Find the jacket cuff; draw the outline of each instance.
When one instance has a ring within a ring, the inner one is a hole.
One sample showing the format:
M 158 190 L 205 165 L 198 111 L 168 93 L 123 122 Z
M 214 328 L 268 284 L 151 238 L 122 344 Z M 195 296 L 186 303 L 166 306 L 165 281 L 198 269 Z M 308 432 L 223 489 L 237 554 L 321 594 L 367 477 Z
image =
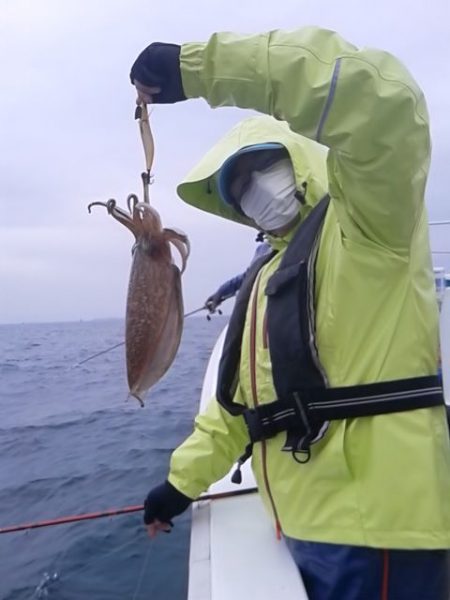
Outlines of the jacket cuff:
M 203 55 L 207 43 L 188 43 L 181 46 L 180 57 L 180 64 L 182 84 L 184 93 L 187 98 L 205 98 L 207 93 L 206 87 L 202 80 Z
M 195 489 L 195 485 L 190 485 L 188 481 L 184 481 L 182 480 L 172 473 L 169 474 L 167 478 L 167 483 L 172 487 L 178 492 L 182 494 L 191 500 L 191 502 L 198 498 L 204 490 L 199 490 Z

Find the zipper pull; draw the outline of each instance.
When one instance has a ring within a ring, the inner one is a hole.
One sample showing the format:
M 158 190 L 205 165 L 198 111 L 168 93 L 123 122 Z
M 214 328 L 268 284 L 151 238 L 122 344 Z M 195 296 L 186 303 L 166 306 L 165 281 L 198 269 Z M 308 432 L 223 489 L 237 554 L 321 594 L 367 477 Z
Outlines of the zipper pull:
M 241 467 L 243 463 L 244 462 L 240 459 L 239 459 L 235 470 L 232 475 L 231 479 L 232 483 L 237 484 L 241 484 L 242 482 L 242 478 Z
M 244 453 L 238 460 L 237 463 L 237 467 L 232 476 L 231 481 L 236 484 L 241 484 L 242 480 L 242 476 L 241 469 L 242 465 L 251 457 L 252 453 L 253 446 L 251 442 L 246 446 Z

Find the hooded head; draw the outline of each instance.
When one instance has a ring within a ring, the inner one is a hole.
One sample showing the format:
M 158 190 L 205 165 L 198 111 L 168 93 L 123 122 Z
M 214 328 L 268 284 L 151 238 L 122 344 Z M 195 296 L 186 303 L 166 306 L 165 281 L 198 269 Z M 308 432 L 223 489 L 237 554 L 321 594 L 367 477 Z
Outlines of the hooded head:
M 276 230 L 300 215 L 303 219 L 327 192 L 326 151 L 322 146 L 291 131 L 286 123 L 265 116 L 247 119 L 236 126 L 214 146 L 178 187 L 178 195 L 185 201 L 201 209 L 234 221 L 268 231 Z
M 225 162 L 218 174 L 218 191 L 221 199 L 252 220 L 258 228 L 265 232 L 277 235 L 284 234 L 297 223 L 300 210 L 304 197 L 296 188 L 296 182 L 292 162 L 287 151 L 282 145 L 274 143 L 267 143 L 248 146 L 238 151 Z

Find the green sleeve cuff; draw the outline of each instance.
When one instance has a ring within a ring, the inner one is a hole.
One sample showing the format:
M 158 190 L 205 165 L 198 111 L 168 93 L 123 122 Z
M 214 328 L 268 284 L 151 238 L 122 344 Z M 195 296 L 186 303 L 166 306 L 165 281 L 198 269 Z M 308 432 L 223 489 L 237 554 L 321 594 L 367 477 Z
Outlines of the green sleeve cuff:
M 201 79 L 201 74 L 204 51 L 207 43 L 189 43 L 181 45 L 180 62 L 183 90 L 187 98 L 194 98 L 205 97 L 206 93 L 206 88 Z

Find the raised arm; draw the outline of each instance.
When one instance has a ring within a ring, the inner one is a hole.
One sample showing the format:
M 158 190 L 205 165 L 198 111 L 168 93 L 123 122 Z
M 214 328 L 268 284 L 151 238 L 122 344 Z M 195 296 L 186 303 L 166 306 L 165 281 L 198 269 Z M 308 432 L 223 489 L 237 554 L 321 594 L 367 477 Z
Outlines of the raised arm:
M 368 240 L 402 253 L 408 251 L 416 222 L 421 214 L 430 152 L 429 128 L 426 107 L 422 92 L 403 65 L 388 53 L 371 49 L 359 50 L 331 31 L 310 27 L 291 32 L 275 31 L 266 34 L 242 36 L 229 33 L 215 33 L 208 42 L 184 44 L 181 48 L 180 63 L 184 94 L 189 98 L 202 97 L 213 107 L 232 106 L 254 109 L 288 122 L 293 130 L 330 147 L 328 169 L 330 192 L 335 203 L 344 237 L 361 242 Z

